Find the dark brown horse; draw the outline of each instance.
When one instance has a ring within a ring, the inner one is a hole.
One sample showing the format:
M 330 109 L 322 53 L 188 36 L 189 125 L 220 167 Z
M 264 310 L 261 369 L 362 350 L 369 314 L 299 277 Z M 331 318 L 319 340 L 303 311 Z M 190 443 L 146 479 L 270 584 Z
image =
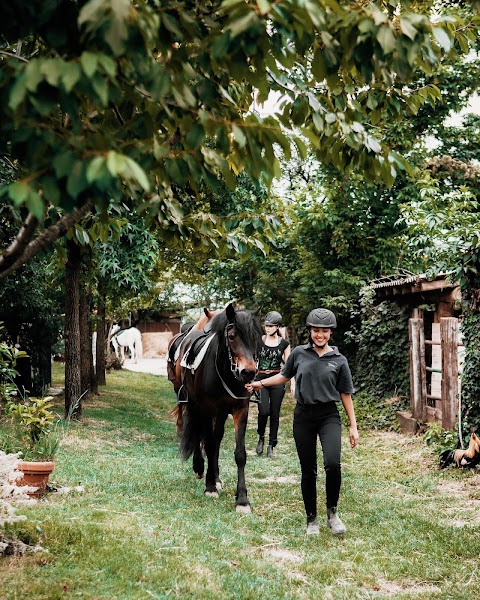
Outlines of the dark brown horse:
M 194 340 L 202 333 L 206 333 L 209 327 L 209 323 L 219 311 L 211 311 L 205 306 L 204 313 L 197 322 L 192 324 L 171 339 L 168 345 L 167 358 L 167 375 L 173 386 L 178 399 L 181 399 L 183 390 L 182 379 L 181 362 L 184 355 Z M 176 429 L 179 436 L 181 435 L 183 428 L 183 415 L 184 411 L 182 405 L 178 405 L 172 412 L 176 419 Z
M 236 311 L 230 303 L 226 309 L 213 318 L 208 336 L 200 332 L 192 333 L 188 347 L 188 354 L 183 359 L 181 369 L 181 386 L 184 391 L 183 402 L 177 406 L 177 411 L 183 418 L 180 451 L 185 460 L 193 455 L 193 471 L 200 478 L 204 476 L 205 463 L 202 448 L 207 457 L 207 470 L 205 476 L 205 495 L 217 497 L 221 484 L 219 476 L 219 452 L 225 429 L 225 424 L 229 413 L 233 416 L 235 435 L 235 458 L 237 469 L 236 510 L 240 512 L 250 512 L 245 479 L 246 452 L 245 445 L 245 435 L 248 417 L 250 396 L 244 385 L 254 380 L 256 373 L 256 353 L 262 334 L 261 327 L 255 314 L 249 311 Z M 204 353 L 201 363 L 196 364 L 195 355 Z

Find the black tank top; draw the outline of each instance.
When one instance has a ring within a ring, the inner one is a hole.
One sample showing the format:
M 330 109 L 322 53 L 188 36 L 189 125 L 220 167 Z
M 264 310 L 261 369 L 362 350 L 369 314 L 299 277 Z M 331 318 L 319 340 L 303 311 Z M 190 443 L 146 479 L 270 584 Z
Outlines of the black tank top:
M 281 370 L 283 356 L 285 349 L 289 346 L 289 342 L 282 338 L 277 346 L 272 347 L 267 345 L 262 341 L 259 352 L 259 359 L 258 370 Z

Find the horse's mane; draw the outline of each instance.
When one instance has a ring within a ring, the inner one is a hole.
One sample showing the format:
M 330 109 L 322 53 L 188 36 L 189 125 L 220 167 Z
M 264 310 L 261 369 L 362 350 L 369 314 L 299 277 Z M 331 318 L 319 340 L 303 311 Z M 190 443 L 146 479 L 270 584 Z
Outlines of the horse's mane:
M 235 311 L 235 324 L 244 342 L 251 348 L 256 348 L 260 341 L 261 340 L 262 332 L 258 319 L 253 312 L 246 310 Z M 216 334 L 223 333 L 229 322 L 225 310 L 215 316 L 211 323 L 211 332 Z

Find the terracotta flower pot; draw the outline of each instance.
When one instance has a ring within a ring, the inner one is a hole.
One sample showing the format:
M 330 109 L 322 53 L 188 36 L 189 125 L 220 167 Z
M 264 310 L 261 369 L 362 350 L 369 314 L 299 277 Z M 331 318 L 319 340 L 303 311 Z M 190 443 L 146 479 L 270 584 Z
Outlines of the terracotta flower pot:
M 32 492 L 28 492 L 29 496 L 36 498 L 40 497 L 45 491 L 49 476 L 54 471 L 54 462 L 52 461 L 40 462 L 20 461 L 17 466 L 17 470 L 23 472 L 23 477 L 17 480 L 17 485 L 22 486 L 26 485 L 30 486 L 34 486 L 38 489 Z

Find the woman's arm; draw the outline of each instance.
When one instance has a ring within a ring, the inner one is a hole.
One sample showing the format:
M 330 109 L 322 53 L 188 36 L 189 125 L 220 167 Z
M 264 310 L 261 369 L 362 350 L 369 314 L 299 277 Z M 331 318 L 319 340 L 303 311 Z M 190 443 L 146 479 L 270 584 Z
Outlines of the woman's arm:
M 359 440 L 359 436 L 354 409 L 353 403 L 352 399 L 351 394 L 341 393 L 341 400 L 348 417 L 350 425 L 349 432 L 350 445 L 353 449 L 357 445 Z
M 290 342 L 287 347 L 285 349 L 283 356 L 283 362 L 285 363 L 290 355 L 291 353 L 291 347 Z M 291 378 L 290 387 L 290 392 L 293 396 L 295 393 L 295 378 L 293 377 Z
M 258 381 L 254 381 L 250 383 L 245 385 L 246 389 L 251 393 L 255 390 L 259 390 L 263 387 L 267 387 L 277 385 L 281 385 L 289 381 L 289 379 L 280 374 L 277 374 L 272 376 L 265 379 Z

